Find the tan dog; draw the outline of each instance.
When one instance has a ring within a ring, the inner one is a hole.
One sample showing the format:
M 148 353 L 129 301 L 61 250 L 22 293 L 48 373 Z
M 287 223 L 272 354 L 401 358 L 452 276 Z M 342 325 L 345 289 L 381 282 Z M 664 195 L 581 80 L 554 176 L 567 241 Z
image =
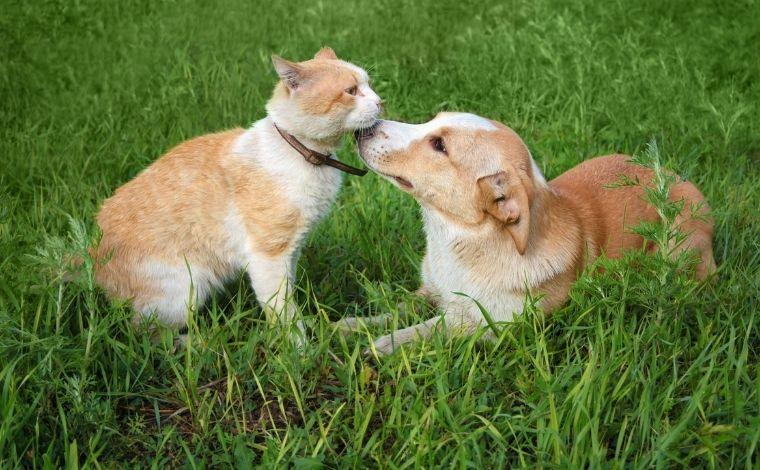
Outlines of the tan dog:
M 606 188 L 624 175 L 646 183 L 651 181 L 652 171 L 628 162 L 625 155 L 611 155 L 587 160 L 547 184 L 519 135 L 502 124 L 469 114 L 442 113 L 428 123 L 416 125 L 384 121 L 358 139 L 360 155 L 373 170 L 416 198 L 421 205 L 427 241 L 427 249 L 422 266 L 422 286 L 419 292 L 439 305 L 443 315 L 378 339 L 373 345 L 379 353 L 390 353 L 397 345 L 429 335 L 445 323 L 447 332 L 472 330 L 485 320 L 474 300 L 479 301 L 496 321 L 507 321 L 522 311 L 527 292 L 541 297 L 540 305 L 549 312 L 565 303 L 571 285 L 587 264 L 601 254 L 614 258 L 629 249 L 641 249 L 644 239 L 629 229 L 642 221 L 658 221 L 656 210 L 643 200 L 643 189 L 638 186 Z M 685 200 L 685 206 L 677 222 L 689 238 L 674 251 L 693 249 L 701 259 L 695 274 L 702 280 L 715 270 L 711 246 L 712 226 L 704 217 L 709 210 L 700 191 L 689 182 L 679 182 L 671 188 L 671 200 Z M 342 326 L 354 328 L 363 322 L 387 321 L 387 316 L 343 319 Z M 701 217 L 691 217 L 693 208 Z

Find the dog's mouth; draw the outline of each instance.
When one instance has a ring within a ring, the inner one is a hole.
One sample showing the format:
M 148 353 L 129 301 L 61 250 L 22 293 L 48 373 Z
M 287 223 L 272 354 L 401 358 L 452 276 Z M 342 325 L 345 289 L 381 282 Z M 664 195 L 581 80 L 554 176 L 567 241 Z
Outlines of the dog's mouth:
M 376 172 L 393 181 L 402 189 L 407 191 L 413 189 L 413 184 L 404 177 L 391 175 L 380 172 L 373 168 L 373 165 L 369 163 L 362 151 L 363 149 L 362 143 L 367 140 L 373 138 L 377 129 L 381 125 L 381 120 L 377 120 L 370 126 L 358 129 L 354 131 L 354 136 L 358 149 L 358 153 L 362 160 Z
M 398 185 L 404 189 L 409 190 L 411 190 L 413 187 L 412 183 L 406 179 L 402 177 L 398 176 L 387 176 L 390 178 L 395 181 Z
M 354 137 L 357 142 L 373 137 L 377 128 L 380 124 L 380 120 L 376 120 L 374 123 L 367 127 L 359 128 L 354 131 Z

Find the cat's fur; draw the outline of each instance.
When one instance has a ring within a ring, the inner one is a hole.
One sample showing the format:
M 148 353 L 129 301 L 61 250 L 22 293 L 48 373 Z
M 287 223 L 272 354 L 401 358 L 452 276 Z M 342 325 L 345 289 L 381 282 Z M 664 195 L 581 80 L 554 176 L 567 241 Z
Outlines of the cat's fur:
M 95 250 L 96 280 L 111 297 L 130 300 L 136 312 L 135 321 L 154 314 L 161 323 L 177 326 L 185 325 L 189 309 L 202 305 L 212 290 L 242 270 L 247 270 L 257 297 L 271 321 L 292 319 L 296 311 L 289 299 L 300 248 L 311 227 L 328 212 L 341 186 L 342 173 L 332 167 L 311 165 L 278 134 L 274 124 L 312 149 L 330 155 L 340 144 L 342 134 L 372 125 L 380 114 L 381 100 L 369 86 L 367 73 L 358 67 L 338 59 L 332 49 L 324 48 L 311 60 L 295 64 L 273 55 L 273 63 L 280 79 L 266 107 L 268 115 L 246 130 L 240 128 L 194 138 L 176 146 L 105 201 L 96 219 L 104 235 Z

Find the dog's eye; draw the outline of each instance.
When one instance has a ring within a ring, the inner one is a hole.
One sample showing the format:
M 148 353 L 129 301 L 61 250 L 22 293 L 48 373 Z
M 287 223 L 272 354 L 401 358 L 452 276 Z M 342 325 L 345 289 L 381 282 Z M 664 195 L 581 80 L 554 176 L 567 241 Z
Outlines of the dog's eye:
M 353 86 L 351 87 L 346 89 L 345 92 L 348 94 L 353 96 L 356 95 L 358 89 L 357 86 Z
M 445 154 L 447 153 L 443 138 L 439 137 L 434 137 L 430 139 L 430 143 L 434 150 Z

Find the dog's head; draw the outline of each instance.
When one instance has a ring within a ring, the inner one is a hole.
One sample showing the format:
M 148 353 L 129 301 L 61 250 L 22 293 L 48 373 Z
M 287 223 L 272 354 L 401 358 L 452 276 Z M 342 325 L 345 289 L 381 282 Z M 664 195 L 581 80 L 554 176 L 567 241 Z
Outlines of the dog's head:
M 533 197 L 538 187 L 546 184 L 521 138 L 512 130 L 500 123 L 471 114 L 461 113 L 440 113 L 432 120 L 423 124 L 415 125 L 391 121 L 381 121 L 372 129 L 357 135 L 359 153 L 368 166 L 403 190 L 413 195 L 424 208 L 437 212 L 453 222 L 466 226 L 471 226 L 495 222 L 504 227 L 512 237 L 519 252 L 524 253 L 527 245 Z

